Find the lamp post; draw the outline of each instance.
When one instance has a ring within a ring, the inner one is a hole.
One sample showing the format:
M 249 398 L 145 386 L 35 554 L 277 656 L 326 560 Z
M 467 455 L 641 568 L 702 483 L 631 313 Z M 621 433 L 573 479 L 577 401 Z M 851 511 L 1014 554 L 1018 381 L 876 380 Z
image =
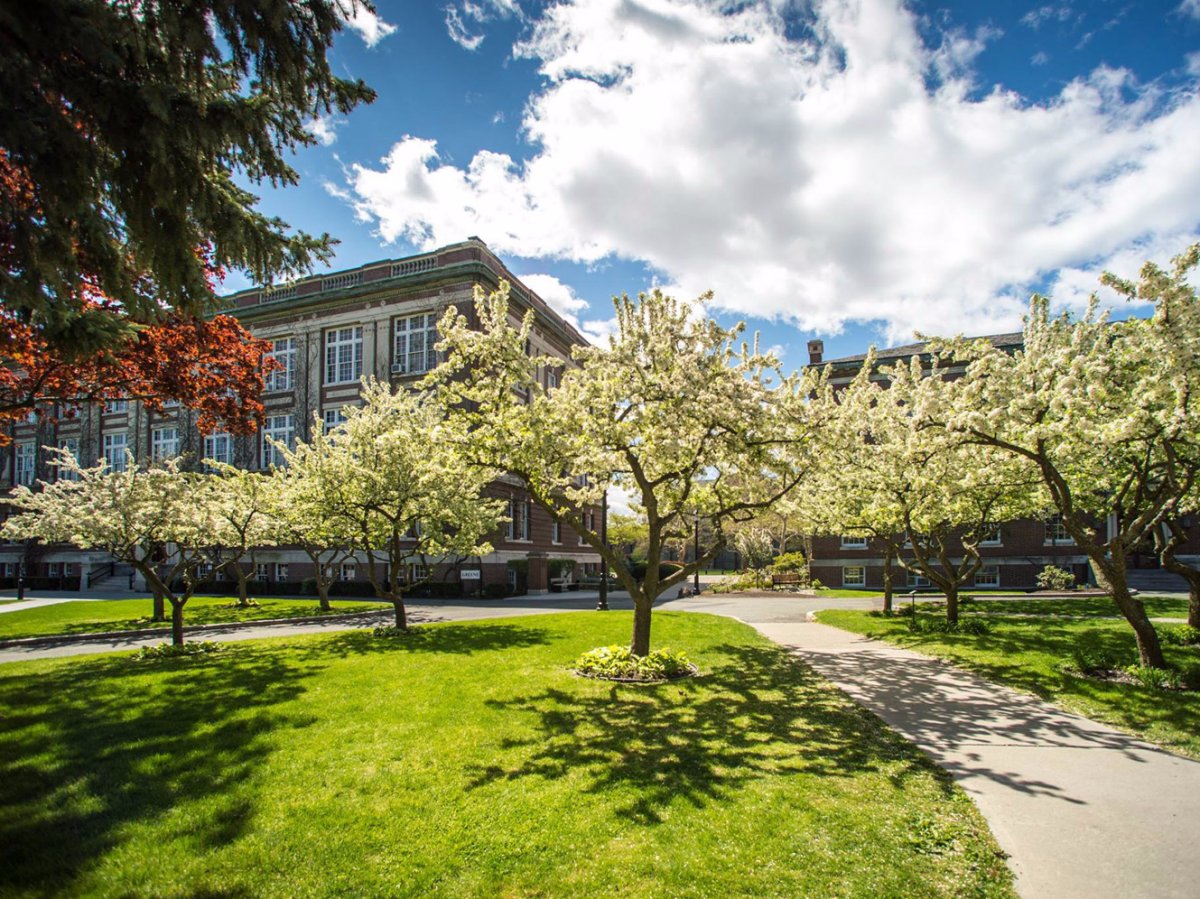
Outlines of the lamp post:
M 699 567 L 700 555 L 699 522 L 699 513 L 697 509 L 694 513 L 694 562 L 697 566 L 694 573 L 693 595 L 699 595 L 700 591 L 700 571 Z
M 602 553 L 601 564 L 601 578 L 599 586 L 599 595 L 597 607 L 598 611 L 609 611 L 608 598 L 608 564 L 607 557 Z M 607 533 L 607 488 L 602 495 L 601 526 L 601 541 L 604 548 L 608 550 Z

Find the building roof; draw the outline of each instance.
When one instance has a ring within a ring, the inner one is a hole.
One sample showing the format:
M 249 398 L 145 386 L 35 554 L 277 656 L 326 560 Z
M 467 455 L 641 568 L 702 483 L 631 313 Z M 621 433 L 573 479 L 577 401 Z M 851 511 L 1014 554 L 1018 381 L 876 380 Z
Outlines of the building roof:
M 876 359 L 880 361 L 911 357 L 928 353 L 929 342 L 924 341 L 896 347 L 876 350 Z M 1010 332 L 1007 333 L 968 338 L 972 340 L 986 340 L 996 347 L 1003 349 L 1019 347 L 1023 344 L 1023 332 Z M 819 365 L 860 363 L 866 360 L 868 353 L 861 353 L 823 361 Z
M 262 313 L 273 314 L 283 309 L 293 309 L 334 298 L 364 295 L 393 287 L 410 286 L 452 277 L 484 276 L 493 283 L 504 278 L 512 287 L 512 298 L 517 304 L 531 307 L 570 344 L 588 344 L 588 340 L 573 325 L 509 271 L 504 263 L 476 236 L 465 241 L 408 257 L 378 260 L 352 268 L 303 277 L 284 284 L 253 287 L 223 296 L 226 311 L 241 317 L 257 318 Z

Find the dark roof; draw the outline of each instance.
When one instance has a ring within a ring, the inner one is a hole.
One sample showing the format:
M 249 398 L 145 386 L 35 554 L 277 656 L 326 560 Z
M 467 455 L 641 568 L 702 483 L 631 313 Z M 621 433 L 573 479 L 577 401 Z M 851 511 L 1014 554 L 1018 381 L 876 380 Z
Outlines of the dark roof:
M 896 347 L 876 350 L 876 358 L 881 361 L 915 356 L 928 352 L 928 342 L 923 341 Z M 987 340 L 994 346 L 1000 348 L 1009 348 L 1021 346 L 1023 341 L 1023 332 L 1011 332 L 1007 333 L 970 338 L 972 340 Z M 867 357 L 867 352 L 823 361 L 819 365 L 863 362 Z

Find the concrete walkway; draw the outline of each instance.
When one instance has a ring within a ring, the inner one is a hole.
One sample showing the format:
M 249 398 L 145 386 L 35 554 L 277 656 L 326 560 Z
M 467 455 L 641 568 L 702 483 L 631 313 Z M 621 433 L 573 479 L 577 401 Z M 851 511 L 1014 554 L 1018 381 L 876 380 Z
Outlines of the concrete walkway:
M 934 758 L 973 797 L 1010 860 L 1020 894 L 1028 899 L 1062 899 L 1108 897 L 1159 899 L 1200 895 L 1200 762 L 1177 757 L 1100 724 L 984 680 L 941 661 L 816 623 L 775 622 L 750 622 L 769 638 L 794 649 L 799 657 Z

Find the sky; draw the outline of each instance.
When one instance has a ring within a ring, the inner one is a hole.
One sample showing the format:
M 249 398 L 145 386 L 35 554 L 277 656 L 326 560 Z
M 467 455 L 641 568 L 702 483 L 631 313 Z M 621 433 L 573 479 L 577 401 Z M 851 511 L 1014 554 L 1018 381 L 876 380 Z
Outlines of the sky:
M 807 363 L 807 341 L 821 338 L 828 358 L 909 342 L 915 333 L 977 335 L 1018 329 L 1031 292 L 1049 293 L 1058 307 L 1081 312 L 1104 269 L 1131 278 L 1147 258 L 1165 264 L 1200 235 L 1200 2 L 900 2 L 896 0 L 407 0 L 378 0 L 375 14 L 359 9 L 330 52 L 337 71 L 367 81 L 379 94 L 374 104 L 312 123 L 320 142 L 294 156 L 301 184 L 284 190 L 259 188 L 262 209 L 301 229 L 339 238 L 333 270 L 406 255 L 478 236 L 535 291 L 597 340 L 612 328 L 612 296 L 657 287 L 690 299 L 712 290 L 708 312 L 727 326 L 742 320 L 791 370 Z M 1102 293 L 1101 302 L 1129 315 L 1126 301 Z M 225 284 L 230 291 L 247 285 L 235 273 Z

